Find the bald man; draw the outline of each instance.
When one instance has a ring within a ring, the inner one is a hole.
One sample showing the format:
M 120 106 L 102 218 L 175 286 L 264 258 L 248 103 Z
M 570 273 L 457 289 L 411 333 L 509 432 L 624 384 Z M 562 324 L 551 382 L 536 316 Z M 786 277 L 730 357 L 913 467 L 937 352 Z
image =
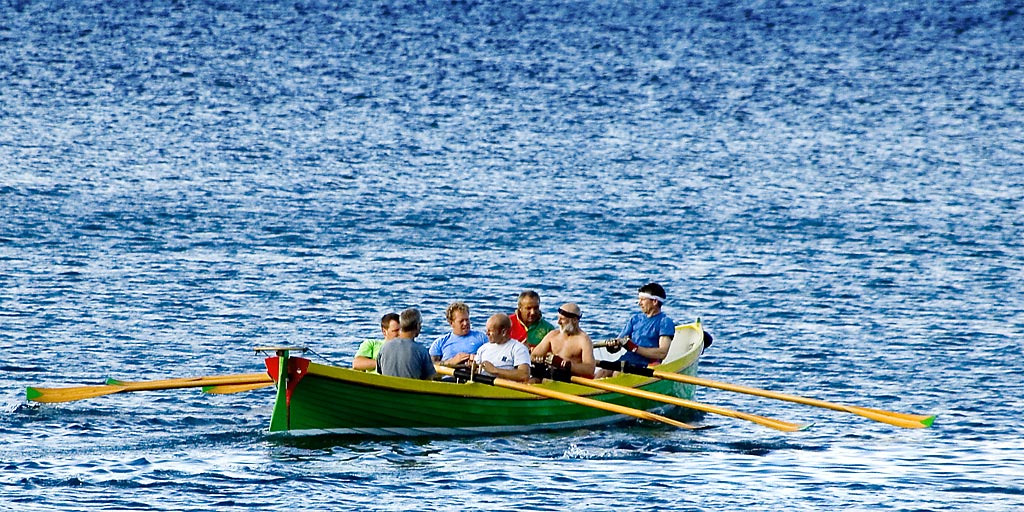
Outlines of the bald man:
M 489 342 L 480 347 L 476 353 L 475 358 L 485 374 L 514 381 L 527 382 L 530 377 L 530 353 L 526 346 L 510 338 L 510 333 L 512 325 L 509 317 L 501 312 L 490 317 L 486 324 L 486 334 Z
M 593 379 L 596 365 L 591 338 L 579 326 L 582 315 L 580 308 L 574 303 L 565 303 L 558 311 L 558 329 L 549 332 L 531 352 L 531 358 L 535 361 L 545 361 L 549 354 L 570 362 L 572 374 Z

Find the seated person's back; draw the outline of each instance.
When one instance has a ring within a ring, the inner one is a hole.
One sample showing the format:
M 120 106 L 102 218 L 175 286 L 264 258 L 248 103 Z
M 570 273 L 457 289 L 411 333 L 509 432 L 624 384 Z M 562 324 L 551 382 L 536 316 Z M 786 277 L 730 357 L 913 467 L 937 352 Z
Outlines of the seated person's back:
M 431 379 L 435 372 L 432 361 L 425 347 L 419 344 L 415 340 L 421 329 L 421 315 L 417 309 L 407 309 L 400 314 L 400 336 L 386 342 L 381 349 L 377 359 L 377 370 L 383 375 L 419 379 Z

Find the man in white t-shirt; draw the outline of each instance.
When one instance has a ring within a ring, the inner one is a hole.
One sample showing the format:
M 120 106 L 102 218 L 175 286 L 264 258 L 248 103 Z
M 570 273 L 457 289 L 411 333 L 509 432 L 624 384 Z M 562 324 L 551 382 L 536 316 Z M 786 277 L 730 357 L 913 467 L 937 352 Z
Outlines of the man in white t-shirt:
M 510 380 L 522 382 L 527 382 L 530 377 L 530 354 L 526 346 L 515 341 L 510 341 L 511 321 L 507 315 L 499 313 L 490 317 L 486 324 L 486 334 L 489 341 L 477 350 L 475 360 L 485 374 Z

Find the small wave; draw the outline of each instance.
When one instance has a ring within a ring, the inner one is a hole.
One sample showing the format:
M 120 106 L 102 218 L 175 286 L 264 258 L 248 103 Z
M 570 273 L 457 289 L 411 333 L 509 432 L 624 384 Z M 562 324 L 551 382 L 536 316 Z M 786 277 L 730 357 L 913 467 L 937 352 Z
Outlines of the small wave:
M 631 448 L 604 448 L 582 447 L 575 443 L 571 443 L 565 450 L 561 457 L 568 459 L 591 460 L 642 460 L 651 458 L 654 454 Z
M 78 477 L 60 478 L 32 477 L 21 478 L 19 482 L 28 489 L 43 487 L 43 488 L 80 487 L 87 485 L 85 481 Z
M 47 369 L 35 366 L 27 366 L 27 367 L 7 365 L 0 366 L 0 371 L 4 372 L 21 373 L 30 373 L 43 372 L 47 371 Z
M 968 487 L 957 486 L 944 489 L 945 492 L 956 493 L 990 494 L 992 494 L 1024 495 L 1024 488 L 1010 487 L 976 487 L 974 486 Z

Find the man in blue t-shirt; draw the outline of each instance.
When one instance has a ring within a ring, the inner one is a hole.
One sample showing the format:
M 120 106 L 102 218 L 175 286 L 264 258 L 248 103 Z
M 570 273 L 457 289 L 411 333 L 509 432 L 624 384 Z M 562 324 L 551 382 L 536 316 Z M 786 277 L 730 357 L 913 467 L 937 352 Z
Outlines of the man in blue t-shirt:
M 469 308 L 465 303 L 456 302 L 449 305 L 446 311 L 446 318 L 452 328 L 450 332 L 437 338 L 430 346 L 429 353 L 433 361 L 444 366 L 455 367 L 466 363 L 473 358 L 480 346 L 488 342 L 487 336 L 479 331 L 471 330 Z
M 614 340 L 607 345 L 608 349 L 614 350 L 620 346 L 628 351 L 619 360 L 642 366 L 659 363 L 668 353 L 675 331 L 674 321 L 661 311 L 666 295 L 664 288 L 656 283 L 648 283 L 639 289 L 638 305 L 641 311 L 630 318 L 620 333 L 618 340 Z

